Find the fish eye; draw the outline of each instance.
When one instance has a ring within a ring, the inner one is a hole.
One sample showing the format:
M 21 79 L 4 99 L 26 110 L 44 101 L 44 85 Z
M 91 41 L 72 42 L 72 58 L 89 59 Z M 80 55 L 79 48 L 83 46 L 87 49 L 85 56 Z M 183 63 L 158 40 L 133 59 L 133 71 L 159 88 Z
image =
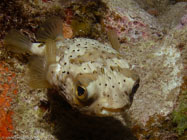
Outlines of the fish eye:
M 87 97 L 87 93 L 84 87 L 78 86 L 77 87 L 76 94 L 77 98 L 81 100 L 85 100 Z

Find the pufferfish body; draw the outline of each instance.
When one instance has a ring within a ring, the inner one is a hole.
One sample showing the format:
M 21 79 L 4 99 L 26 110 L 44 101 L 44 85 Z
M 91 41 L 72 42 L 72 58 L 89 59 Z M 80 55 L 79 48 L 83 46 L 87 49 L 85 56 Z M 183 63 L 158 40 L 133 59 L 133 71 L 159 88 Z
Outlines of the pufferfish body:
M 109 39 L 112 44 L 103 44 L 95 40 L 83 38 L 65 39 L 63 38 L 62 29 L 62 20 L 55 18 L 45 22 L 38 32 L 37 37 L 39 43 L 33 43 L 26 37 L 16 31 L 10 31 L 5 39 L 5 44 L 11 51 L 19 53 L 30 52 L 28 53 L 34 54 L 33 58 L 30 60 L 28 77 L 29 75 L 29 85 L 34 88 L 55 88 L 63 98 L 65 98 L 70 105 L 85 114 L 101 116 L 110 116 L 119 114 L 129 108 L 132 102 L 135 93 L 139 86 L 139 76 L 132 70 L 127 62 L 119 52 L 119 43 L 116 37 L 112 37 L 113 31 L 109 32 Z

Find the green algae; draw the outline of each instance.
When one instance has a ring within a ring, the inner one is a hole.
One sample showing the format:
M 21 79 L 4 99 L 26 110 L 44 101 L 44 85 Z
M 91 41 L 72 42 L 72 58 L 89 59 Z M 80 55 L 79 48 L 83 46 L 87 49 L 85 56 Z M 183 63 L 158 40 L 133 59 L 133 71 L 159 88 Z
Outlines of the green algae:
M 107 9 L 105 5 L 105 4 L 100 1 L 88 1 L 87 3 L 83 4 L 75 3 L 69 6 L 68 8 L 72 10 L 73 14 L 72 19 L 70 23 L 74 33 L 75 38 L 76 37 L 84 37 L 97 38 L 102 37 L 102 31 L 100 31 L 102 27 L 102 18 L 103 18 L 105 14 Z
M 73 31 L 75 36 L 86 36 L 90 34 L 91 32 L 91 23 L 88 21 L 83 21 L 73 20 L 71 24 L 72 28 L 73 26 Z
M 176 125 L 176 128 L 175 128 L 179 135 L 182 135 L 185 131 L 187 128 L 187 90 L 185 91 L 183 91 L 180 103 L 178 109 L 175 110 L 172 115 L 173 117 L 173 123 L 177 124 Z

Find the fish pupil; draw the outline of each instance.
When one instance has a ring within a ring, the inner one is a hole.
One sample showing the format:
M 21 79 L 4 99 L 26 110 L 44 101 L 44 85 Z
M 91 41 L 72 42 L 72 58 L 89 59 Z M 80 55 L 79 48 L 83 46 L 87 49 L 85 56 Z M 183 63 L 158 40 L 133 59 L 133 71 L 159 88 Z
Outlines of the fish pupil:
M 78 96 L 82 96 L 83 95 L 85 91 L 84 88 L 83 88 L 79 86 L 77 87 L 78 95 Z

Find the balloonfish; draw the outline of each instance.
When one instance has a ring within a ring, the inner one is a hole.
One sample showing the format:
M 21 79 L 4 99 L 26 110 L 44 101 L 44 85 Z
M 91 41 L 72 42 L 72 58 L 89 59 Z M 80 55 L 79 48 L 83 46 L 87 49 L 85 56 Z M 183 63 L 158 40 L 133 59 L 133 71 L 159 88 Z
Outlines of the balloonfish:
M 39 29 L 36 35 L 38 43 L 32 43 L 29 38 L 14 30 L 10 31 L 5 38 L 5 45 L 12 51 L 18 53 L 29 53 L 34 54 L 29 64 L 29 74 L 28 72 L 29 80 L 29 85 L 33 88 L 55 88 L 61 96 L 74 108 L 78 109 L 82 113 L 90 115 L 103 116 L 111 116 L 120 114 L 129 108 L 132 103 L 134 94 L 135 94 L 139 86 L 139 77 L 131 68 L 125 59 L 119 52 L 119 48 L 120 46 L 116 35 L 115 37 L 112 30 L 108 32 L 110 43 L 101 43 L 96 40 L 85 38 L 81 38 L 65 39 L 63 36 L 62 20 L 58 18 L 52 18 L 46 21 Z

